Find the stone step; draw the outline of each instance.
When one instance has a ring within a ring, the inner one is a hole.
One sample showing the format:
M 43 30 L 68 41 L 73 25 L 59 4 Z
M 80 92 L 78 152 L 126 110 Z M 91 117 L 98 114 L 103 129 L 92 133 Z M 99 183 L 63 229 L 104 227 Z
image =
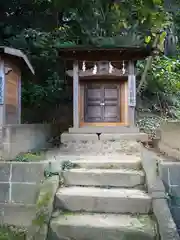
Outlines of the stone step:
M 79 155 L 81 156 L 73 155 L 59 155 L 56 160 L 57 162 L 68 161 L 72 162 L 77 168 L 96 169 L 96 168 L 101 169 L 116 169 L 120 168 L 131 169 L 139 170 L 141 167 L 141 160 L 140 156 L 123 154 L 118 154 L 120 155 L 104 155 L 106 156 L 100 155 Z
M 61 134 L 61 142 L 64 143 L 70 142 L 93 141 L 114 141 L 129 140 L 140 141 L 145 142 L 143 141 L 148 141 L 148 135 L 144 133 L 103 133 L 99 136 L 95 133 L 70 133 L 66 132 Z
M 139 171 L 127 169 L 85 169 L 79 168 L 81 169 L 74 169 L 68 170 L 63 172 L 64 182 L 65 180 L 65 185 L 72 186 L 76 186 L 74 185 L 81 186 L 106 186 L 117 187 L 134 188 L 144 184 L 145 177 L 143 171 Z
M 107 155 L 116 154 L 114 155 L 123 154 L 131 154 L 135 155 L 140 154 L 142 148 L 141 144 L 136 141 L 126 140 L 99 141 L 101 140 L 97 141 L 82 141 L 76 142 L 78 141 L 72 141 L 61 144 L 60 149 L 61 154 L 66 155 L 90 155 L 90 154 L 95 156 L 98 155 Z
M 87 127 L 73 128 L 69 128 L 69 133 L 82 133 L 87 134 L 96 133 L 94 134 L 99 133 L 99 134 L 102 133 L 120 133 L 118 134 L 127 133 L 139 133 L 139 129 L 137 127 L 129 126 L 110 126 L 102 127 L 94 126 L 96 127 L 90 126 L 85 126 Z
M 56 208 L 60 208 L 65 209 L 71 211 L 81 211 L 92 212 L 113 213 L 149 213 L 151 209 L 151 197 L 141 190 L 135 189 L 121 189 L 123 188 L 117 189 L 115 188 L 111 189 L 107 189 L 91 187 L 76 187 L 67 187 L 61 188 L 57 191 L 56 196 L 56 200 L 55 204 Z
M 156 224 L 146 215 L 133 216 L 133 215 L 106 214 L 100 214 L 78 213 L 77 214 L 71 213 L 62 214 L 58 217 L 51 220 L 50 227 L 50 233 L 51 231 L 50 238 L 57 240 L 65 239 L 82 240 L 96 240 L 94 239 L 103 240 L 133 240 L 155 240 L 157 235 L 156 232 Z

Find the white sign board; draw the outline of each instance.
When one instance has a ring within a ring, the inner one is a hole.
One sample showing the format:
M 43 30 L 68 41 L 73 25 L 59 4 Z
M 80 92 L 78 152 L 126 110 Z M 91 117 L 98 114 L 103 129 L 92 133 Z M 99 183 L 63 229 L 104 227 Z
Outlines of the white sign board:
M 128 78 L 128 105 L 132 107 L 135 107 L 136 105 L 136 79 L 135 75 L 129 75 Z

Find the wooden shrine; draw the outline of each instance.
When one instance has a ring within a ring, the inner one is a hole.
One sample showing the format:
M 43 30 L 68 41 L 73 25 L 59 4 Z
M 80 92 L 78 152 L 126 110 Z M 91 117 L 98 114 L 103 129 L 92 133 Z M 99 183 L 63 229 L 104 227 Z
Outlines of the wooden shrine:
M 136 76 L 135 65 L 137 60 L 143 59 L 150 55 L 151 50 L 147 48 L 133 47 L 124 48 L 120 47 L 114 48 L 101 48 L 70 47 L 60 49 L 60 56 L 67 62 L 72 62 L 72 69 L 67 69 L 66 74 L 72 78 L 73 84 L 73 128 L 70 129 L 70 132 L 82 132 L 82 128 L 87 127 L 101 127 L 134 126 L 135 122 L 136 91 Z
M 34 75 L 34 70 L 26 56 L 19 50 L 7 47 L 1 46 L 0 47 L 0 123 L 1 125 L 10 124 L 20 124 L 21 122 L 21 75 L 22 71 L 30 71 L 32 75 L 33 73 Z

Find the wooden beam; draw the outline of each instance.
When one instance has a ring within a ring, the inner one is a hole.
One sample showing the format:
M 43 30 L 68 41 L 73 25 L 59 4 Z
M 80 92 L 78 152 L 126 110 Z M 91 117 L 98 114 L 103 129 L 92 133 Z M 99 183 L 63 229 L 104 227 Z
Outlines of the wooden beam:
M 79 98 L 79 75 L 78 71 L 79 73 L 78 61 L 74 61 L 73 66 L 73 127 L 78 128 L 79 126 L 79 102 L 78 104 Z
M 18 87 L 18 124 L 21 124 L 21 108 L 22 110 L 21 105 L 21 76 L 19 76 Z
M 110 61 L 129 60 L 127 61 L 144 59 L 152 53 L 152 49 L 148 48 L 143 48 L 133 47 L 127 48 L 123 47 L 117 48 L 103 48 L 105 49 L 99 48 L 90 48 L 87 47 L 83 48 L 62 48 L 59 52 L 60 57 L 65 59 L 68 60 L 79 60 L 85 61 L 83 60 L 100 61 Z
M 5 73 L 4 62 L 0 57 L 0 125 L 6 124 L 5 123 L 5 106 L 4 101 L 5 93 L 4 95 L 5 91 Z

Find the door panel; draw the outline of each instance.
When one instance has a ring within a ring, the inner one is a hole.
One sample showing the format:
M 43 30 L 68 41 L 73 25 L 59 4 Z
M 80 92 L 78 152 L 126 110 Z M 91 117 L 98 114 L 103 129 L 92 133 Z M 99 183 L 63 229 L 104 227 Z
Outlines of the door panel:
M 102 88 L 101 84 L 87 84 L 85 87 L 85 121 L 90 122 L 101 122 L 102 120 L 102 109 L 100 104 L 102 100 Z
M 104 96 L 105 100 L 112 100 L 110 99 L 115 100 L 117 101 L 118 97 L 118 95 L 117 86 L 111 86 L 113 87 L 106 85 L 104 88 Z
M 98 122 L 102 120 L 102 111 L 100 106 L 96 106 L 94 105 L 90 106 L 89 104 L 87 111 L 87 121 L 91 122 L 95 122 L 98 121 Z
M 112 105 L 110 106 L 105 106 L 104 109 L 104 122 L 119 122 L 119 117 L 117 113 L 117 106 L 112 106 Z
M 89 101 L 92 100 L 93 101 L 102 99 L 101 98 L 101 88 L 96 88 L 98 89 L 94 88 L 95 89 L 92 88 L 90 89 L 88 89 L 87 92 L 88 93 L 87 96 Z
M 119 96 L 120 92 L 119 89 L 119 85 L 115 84 L 108 84 L 104 86 L 104 104 L 105 102 L 104 109 L 104 122 L 119 122 L 120 120 L 120 108 L 119 104 L 120 100 Z

